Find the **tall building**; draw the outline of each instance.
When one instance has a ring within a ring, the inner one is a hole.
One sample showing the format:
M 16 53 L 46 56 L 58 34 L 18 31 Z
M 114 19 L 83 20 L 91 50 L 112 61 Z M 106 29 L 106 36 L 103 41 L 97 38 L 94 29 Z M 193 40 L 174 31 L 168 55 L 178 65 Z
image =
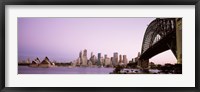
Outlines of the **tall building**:
M 105 53 L 104 58 L 107 58 L 107 54 L 106 55 Z
M 91 67 L 93 64 L 91 60 L 88 60 L 87 65 L 87 66 Z
M 118 53 L 116 51 L 113 56 L 113 66 L 117 66 L 118 64 Z
M 90 59 L 93 55 L 93 52 L 91 52 L 91 54 Z
M 113 57 L 110 58 L 111 64 L 112 67 L 113 65 L 114 67 L 113 62 L 114 64 Z
M 104 67 L 106 62 L 107 57 L 108 59 L 107 54 L 104 55 L 104 60 L 102 64 Z
M 93 66 L 94 65 L 97 63 L 96 56 L 92 54 L 94 53 L 92 51 L 91 54 L 90 60 Z
M 85 48 L 82 54 L 82 50 L 79 54 L 79 57 L 81 62 L 81 66 L 87 66 L 87 60 L 88 62 L 87 55 L 87 50 Z
M 135 58 L 135 62 L 137 62 L 138 69 L 139 68 L 141 68 L 142 64 L 141 62 L 143 61 L 139 60 L 140 56 L 140 52 L 138 52 L 138 56 Z
M 79 54 L 79 59 L 78 60 L 80 61 L 78 61 L 80 65 L 82 64 L 82 60 L 83 54 L 82 56 L 82 51 L 80 51 Z
M 107 67 L 108 66 L 112 66 L 111 59 L 107 57 L 106 53 L 104 56 L 104 64 L 103 65 Z
M 82 51 L 80 51 L 79 56 L 81 59 L 83 55 L 82 56 Z
M 124 62 L 122 60 L 122 55 L 120 53 L 119 58 L 119 63 L 120 63 Z
M 127 65 L 128 61 L 127 56 L 125 55 L 123 55 L 123 61 L 124 65 Z
M 98 57 L 97 66 L 101 66 L 101 53 L 98 53 Z
M 83 54 L 83 56 L 87 57 L 87 51 L 88 50 L 84 49 Z

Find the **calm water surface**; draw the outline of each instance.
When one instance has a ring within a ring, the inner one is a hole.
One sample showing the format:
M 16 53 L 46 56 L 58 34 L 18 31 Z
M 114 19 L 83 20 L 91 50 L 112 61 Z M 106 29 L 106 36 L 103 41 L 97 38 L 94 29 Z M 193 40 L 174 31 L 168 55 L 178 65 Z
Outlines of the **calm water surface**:
M 36 68 L 25 66 L 18 66 L 18 74 L 108 74 L 114 70 L 114 68 L 99 68 L 95 67 L 97 68 L 85 67 L 76 67 L 72 68 L 66 67 L 59 67 L 43 68 Z

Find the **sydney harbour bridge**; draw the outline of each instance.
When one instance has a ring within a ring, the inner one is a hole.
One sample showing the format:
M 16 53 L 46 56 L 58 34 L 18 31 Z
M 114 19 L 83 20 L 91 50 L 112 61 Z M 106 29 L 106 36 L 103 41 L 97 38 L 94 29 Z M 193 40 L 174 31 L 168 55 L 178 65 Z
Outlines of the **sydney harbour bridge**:
M 141 51 L 141 56 L 140 54 L 139 59 L 138 66 L 139 66 L 143 68 L 147 68 L 149 63 L 149 59 L 160 53 L 161 53 L 167 50 L 171 50 L 174 55 L 175 56 L 177 60 L 177 64 L 182 64 L 182 18 L 157 18 L 151 22 L 146 29 L 146 31 L 144 35 Z M 167 56 L 166 58 L 168 58 Z

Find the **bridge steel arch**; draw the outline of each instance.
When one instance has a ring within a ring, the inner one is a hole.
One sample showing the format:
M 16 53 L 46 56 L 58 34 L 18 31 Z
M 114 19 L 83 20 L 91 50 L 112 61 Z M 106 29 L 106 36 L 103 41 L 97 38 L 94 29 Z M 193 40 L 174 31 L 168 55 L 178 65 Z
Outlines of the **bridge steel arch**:
M 183 42 L 179 42 L 182 41 L 182 32 L 180 32 L 177 31 L 183 31 L 182 30 L 182 19 L 180 18 L 157 18 L 151 22 L 148 26 L 144 35 L 141 52 L 140 58 L 139 56 L 141 63 L 140 61 L 139 66 L 144 67 L 148 67 L 148 63 L 150 58 L 160 53 L 170 49 L 172 51 L 176 58 L 181 58 L 179 54 L 177 52 L 177 48 L 180 49 L 180 48 L 182 49 L 182 47 L 180 47 L 182 43 Z M 180 54 L 182 55 L 182 50 Z M 177 41 L 178 43 L 178 48 L 177 45 Z M 145 63 L 147 64 L 142 64 Z M 178 34 L 176 33 L 178 32 Z M 179 50 L 178 52 L 180 52 Z M 180 39 L 177 39 L 178 38 Z

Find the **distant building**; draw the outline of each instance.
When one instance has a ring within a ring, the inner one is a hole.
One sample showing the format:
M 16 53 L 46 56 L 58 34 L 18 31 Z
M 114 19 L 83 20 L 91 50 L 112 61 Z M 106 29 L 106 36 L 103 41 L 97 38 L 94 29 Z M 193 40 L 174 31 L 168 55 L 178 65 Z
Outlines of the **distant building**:
M 87 64 L 90 68 L 93 64 L 92 63 L 92 61 L 88 60 Z
M 82 66 L 87 66 L 87 60 L 88 62 L 87 55 L 87 50 L 85 49 L 84 48 L 82 61 Z
M 136 57 L 135 58 L 135 62 L 136 62 L 138 67 L 140 68 L 142 65 L 141 61 L 142 63 L 142 61 L 139 60 L 140 56 L 140 52 L 138 52 L 138 56 Z
M 90 57 L 94 56 L 93 55 L 93 52 L 91 52 L 91 56 Z
M 34 60 L 38 65 L 40 62 L 40 61 L 38 57 Z
M 84 49 L 83 54 L 84 57 L 87 57 L 87 51 L 88 50 Z
M 98 55 L 97 66 L 101 66 L 101 53 L 98 53 Z
M 82 64 L 82 60 L 83 56 L 82 51 L 80 51 L 79 56 L 79 58 L 78 58 L 80 62 L 79 61 L 80 65 Z
M 76 66 L 80 66 L 81 65 L 81 61 L 80 56 L 76 61 Z
M 40 63 L 40 62 L 39 58 L 37 58 L 33 61 L 32 62 L 30 65 L 32 67 L 37 67 Z
M 119 63 L 122 63 L 123 62 L 121 53 L 119 56 Z
M 115 66 L 113 64 L 114 60 L 113 62 L 113 57 L 110 58 L 111 64 L 111 66 Z
M 113 65 L 113 66 L 117 66 L 118 64 L 118 53 L 116 51 L 113 55 L 113 63 L 112 61 Z
M 88 61 L 87 56 L 87 50 L 85 48 L 82 54 L 82 50 L 79 54 L 80 62 L 81 66 L 87 66 Z
M 46 58 L 39 64 L 50 64 L 50 61 L 48 57 L 44 57 Z
M 104 56 L 102 65 L 105 66 L 106 60 L 108 58 L 106 53 Z
M 106 53 L 104 56 L 104 58 L 108 58 Z
M 95 55 L 91 54 L 90 60 L 94 66 L 95 65 L 97 64 L 97 59 Z
M 128 60 L 126 55 L 123 55 L 123 61 L 124 65 L 127 65 Z
M 104 66 L 112 66 L 112 64 L 111 59 L 106 56 L 108 55 L 105 55 L 104 60 Z

